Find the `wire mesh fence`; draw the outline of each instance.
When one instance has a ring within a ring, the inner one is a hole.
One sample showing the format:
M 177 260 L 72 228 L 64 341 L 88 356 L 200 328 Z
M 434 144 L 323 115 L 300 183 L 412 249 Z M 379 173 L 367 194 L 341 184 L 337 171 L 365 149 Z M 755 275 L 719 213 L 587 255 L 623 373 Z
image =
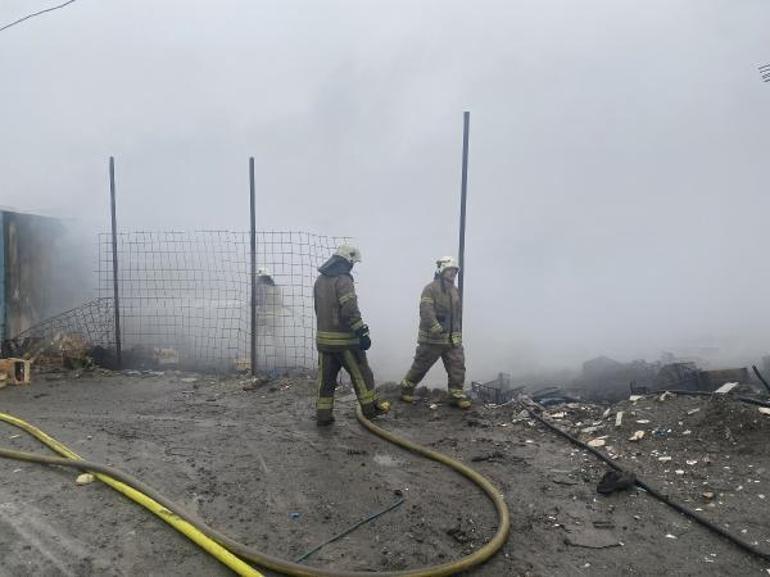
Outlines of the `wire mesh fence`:
M 114 318 L 113 299 L 97 298 L 77 307 L 59 314 L 29 328 L 4 344 L 3 354 L 9 356 L 35 356 L 41 353 L 56 350 L 70 349 L 74 346 L 83 349 L 94 349 L 99 348 L 107 352 L 114 341 Z
M 124 366 L 139 368 L 171 364 L 187 369 L 246 370 L 251 368 L 251 257 L 249 232 L 200 231 L 196 232 L 130 232 L 117 234 L 119 305 Z M 350 239 L 299 232 L 276 232 L 256 232 L 256 329 L 255 333 L 257 369 L 264 371 L 314 368 L 316 364 L 313 286 L 318 267 L 338 245 Z M 32 327 L 13 340 L 14 346 L 28 349 L 31 342 L 51 342 L 63 335 L 75 336 L 91 346 L 110 351 L 115 350 L 112 239 L 110 234 L 100 234 L 99 238 L 98 299 Z
M 172 357 L 178 355 L 178 365 L 193 368 L 250 369 L 251 316 L 250 236 L 248 232 L 201 231 L 197 232 L 134 232 L 117 234 L 119 300 L 122 344 L 128 363 L 163 349 Z M 256 232 L 257 287 L 256 294 L 256 328 L 257 370 L 311 368 L 315 366 L 313 286 L 317 268 L 345 238 L 324 236 L 301 232 Z M 112 241 L 110 234 L 102 234 L 99 240 L 99 296 L 107 299 L 113 295 Z

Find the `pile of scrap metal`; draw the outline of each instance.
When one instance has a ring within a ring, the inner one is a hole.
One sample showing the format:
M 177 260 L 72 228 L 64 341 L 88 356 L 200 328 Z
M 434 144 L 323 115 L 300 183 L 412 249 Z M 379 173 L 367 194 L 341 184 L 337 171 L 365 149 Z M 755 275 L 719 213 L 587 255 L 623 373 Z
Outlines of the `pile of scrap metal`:
M 90 348 L 89 344 L 82 336 L 75 334 L 59 334 L 50 345 L 38 359 L 38 363 L 42 364 L 46 361 L 50 362 L 56 366 L 62 366 L 69 369 L 76 369 L 89 367 L 93 365 L 93 359 L 89 356 Z M 48 359 L 44 356 L 49 354 Z
M 73 369 L 86 368 L 93 365 L 93 360 L 89 355 L 91 347 L 87 341 L 79 334 L 56 333 L 51 338 L 27 337 L 6 341 L 4 348 L 6 353 L 21 358 L 27 359 L 34 362 L 36 366 L 43 368 L 60 368 Z
M 615 402 L 624 399 L 629 393 L 638 395 L 667 390 L 701 391 L 712 392 L 728 382 L 739 383 L 746 394 L 757 387 L 757 382 L 753 379 L 746 367 L 707 370 L 699 368 L 695 362 L 685 361 L 663 363 L 659 362 L 650 363 L 640 359 L 629 363 L 622 363 L 606 357 L 598 357 L 583 364 L 582 374 L 572 383 L 570 390 L 577 391 L 584 399 L 598 402 L 605 401 Z
M 581 375 L 575 379 L 569 388 L 577 392 L 583 399 L 597 402 L 608 401 L 620 401 L 628 396 L 629 383 L 633 383 L 635 387 L 642 387 L 650 389 L 654 386 L 656 376 L 660 368 L 660 363 L 649 363 L 643 360 L 636 360 L 629 363 L 623 363 L 607 357 L 598 357 L 583 363 Z
M 750 385 L 752 381 L 747 367 L 710 370 L 699 369 L 692 361 L 666 364 L 661 368 L 655 380 L 655 391 L 675 389 L 679 390 L 712 392 L 726 383 L 733 382 L 745 385 Z M 632 394 L 644 394 L 651 391 L 647 389 L 632 386 Z
M 570 393 L 560 387 L 551 386 L 533 392 L 530 396 L 531 399 L 540 405 L 545 407 L 567 403 L 580 402 L 580 397 Z
M 94 346 L 82 334 L 75 332 L 56 332 L 51 337 L 26 336 L 3 341 L 3 355 L 17 357 L 32 360 L 41 370 L 72 369 L 84 369 L 96 366 L 109 369 L 118 369 L 115 350 L 98 345 Z M 179 361 L 179 352 L 174 348 L 137 345 L 123 352 L 123 367 L 142 369 L 170 369 L 177 368 Z
M 470 396 L 476 400 L 486 404 L 502 405 L 512 400 L 516 395 L 524 390 L 525 386 L 511 387 L 511 375 L 504 373 L 499 373 L 497 378 L 491 381 L 485 383 L 473 382 L 471 384 Z

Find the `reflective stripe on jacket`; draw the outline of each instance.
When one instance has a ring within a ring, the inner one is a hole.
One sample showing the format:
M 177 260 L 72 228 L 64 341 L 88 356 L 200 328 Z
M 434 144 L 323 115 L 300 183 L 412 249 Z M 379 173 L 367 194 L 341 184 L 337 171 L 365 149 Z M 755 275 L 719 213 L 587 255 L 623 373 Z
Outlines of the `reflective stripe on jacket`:
M 321 274 L 317 279 L 314 286 L 314 302 L 317 321 L 316 346 L 319 351 L 333 352 L 341 350 L 358 348 L 359 340 L 354 331 L 364 326 L 358 306 L 352 277 L 348 274 L 329 276 Z

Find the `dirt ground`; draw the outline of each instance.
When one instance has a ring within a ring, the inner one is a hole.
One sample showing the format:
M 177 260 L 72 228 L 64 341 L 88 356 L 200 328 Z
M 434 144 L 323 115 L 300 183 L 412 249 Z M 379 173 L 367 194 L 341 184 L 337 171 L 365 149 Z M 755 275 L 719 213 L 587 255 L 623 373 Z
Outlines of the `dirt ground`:
M 496 531 L 495 511 L 479 490 L 451 471 L 406 452 L 371 435 L 355 421 L 351 391 L 339 390 L 335 426 L 318 431 L 313 420 L 313 380 L 307 376 L 276 380 L 247 391 L 244 379 L 172 374 L 131 375 L 99 372 L 36 375 L 32 386 L 0 389 L 0 410 L 30 421 L 89 459 L 109 463 L 134 474 L 232 536 L 252 546 L 292 559 L 404 494 L 404 504 L 311 556 L 307 565 L 372 571 L 413 568 L 454 559 L 476 548 Z M 756 560 L 637 490 L 602 497 L 594 489 L 607 467 L 520 415 L 520 406 L 476 407 L 466 414 L 426 398 L 414 406 L 396 404 L 392 413 L 379 421 L 385 427 L 476 466 L 504 492 L 512 513 L 511 537 L 493 560 L 467 574 L 481 576 L 681 576 L 768 575 L 770 563 Z M 651 398 L 622 403 L 603 418 L 605 408 L 579 405 L 549 409 L 555 421 L 587 438 L 607 436 L 605 450 L 641 473 L 641 477 L 770 552 L 770 531 L 765 494 L 770 498 L 769 419 L 753 408 L 726 400 L 679 397 L 661 401 Z M 100 483 L 77 487 L 73 471 L 0 460 L 0 576 L 226 576 L 232 573 L 154 516 Z M 0 423 L 0 445 L 44 453 L 48 450 L 16 428 Z M 647 431 L 642 441 L 627 441 L 636 429 Z M 615 428 L 615 410 L 624 410 L 624 424 Z M 597 426 L 589 435 L 579 431 Z

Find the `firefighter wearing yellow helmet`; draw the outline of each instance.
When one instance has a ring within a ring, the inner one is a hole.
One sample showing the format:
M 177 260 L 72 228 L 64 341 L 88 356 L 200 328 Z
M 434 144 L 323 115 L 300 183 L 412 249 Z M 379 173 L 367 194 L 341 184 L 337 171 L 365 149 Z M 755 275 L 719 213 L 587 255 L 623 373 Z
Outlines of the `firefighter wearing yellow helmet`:
M 355 246 L 344 244 L 318 269 L 320 273 L 314 285 L 314 300 L 317 323 L 316 344 L 319 354 L 317 409 L 317 423 L 320 427 L 333 423 L 334 394 L 339 372 L 343 367 L 349 374 L 364 415 L 370 418 L 389 411 L 390 405 L 387 401 L 378 400 L 374 390 L 374 377 L 366 358 L 366 352 L 371 346 L 369 330 L 363 320 L 359 309 L 351 271 L 355 263 L 361 262 L 361 253 Z
M 420 322 L 418 336 L 418 343 L 413 364 L 401 383 L 401 400 L 408 403 L 414 403 L 414 391 L 416 387 L 439 358 L 443 361 L 448 377 L 449 400 L 451 404 L 462 409 L 469 409 L 472 403 L 464 393 L 465 369 L 464 349 L 462 343 L 462 306 L 459 293 L 454 282 L 460 267 L 452 256 L 444 256 L 436 261 L 436 270 L 433 282 L 427 285 L 422 292 L 420 302 Z

